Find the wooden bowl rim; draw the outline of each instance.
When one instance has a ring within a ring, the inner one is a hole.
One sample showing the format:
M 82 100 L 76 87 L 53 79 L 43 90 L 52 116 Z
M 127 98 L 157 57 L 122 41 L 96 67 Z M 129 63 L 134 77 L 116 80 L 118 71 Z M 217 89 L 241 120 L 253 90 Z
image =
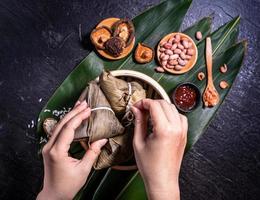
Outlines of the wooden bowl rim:
M 179 32 L 174 32 L 169 34 L 168 34 L 162 38 L 158 44 L 157 49 L 157 59 L 159 63 L 164 69 L 165 70 L 170 73 L 175 74 L 182 74 L 187 72 L 191 70 L 195 65 L 197 61 L 198 55 L 198 50 L 196 45 L 193 39 L 189 36 L 183 33 Z M 166 41 L 171 37 L 176 35 L 178 34 L 182 36 L 180 37 L 184 37 L 186 38 L 191 42 L 192 42 L 195 52 L 195 53 L 192 57 L 192 61 L 194 62 L 187 62 L 189 63 L 185 65 L 182 70 L 178 71 L 173 69 L 169 69 L 166 67 L 161 65 L 161 62 L 159 56 L 159 52 L 160 44 Z
M 165 100 L 170 103 L 171 103 L 171 101 L 168 95 L 161 85 L 153 79 L 147 75 L 133 70 L 112 70 L 114 71 L 110 71 L 110 72 L 113 76 L 118 77 L 122 76 L 131 77 L 135 78 L 140 79 L 153 87 L 158 94 Z M 112 168 L 112 169 L 124 171 L 136 170 L 138 166 L 134 165 L 115 165 L 110 167 Z M 82 146 L 86 151 L 88 147 L 85 141 L 80 141 L 81 146 Z M 99 77 L 98 78 L 97 76 L 96 81 L 99 81 Z
M 130 45 L 125 48 L 120 56 L 116 57 L 114 57 L 110 55 L 104 50 L 103 49 L 99 49 L 95 47 L 97 52 L 102 56 L 108 59 L 113 60 L 118 60 L 123 58 L 130 54 L 134 47 L 135 43 L 135 37 L 134 37 Z M 103 26 L 105 26 L 109 28 L 110 30 L 111 28 L 111 27 L 115 22 L 120 20 L 120 18 L 116 18 L 112 17 L 111 18 L 107 18 L 101 21 L 96 27 L 97 28 Z

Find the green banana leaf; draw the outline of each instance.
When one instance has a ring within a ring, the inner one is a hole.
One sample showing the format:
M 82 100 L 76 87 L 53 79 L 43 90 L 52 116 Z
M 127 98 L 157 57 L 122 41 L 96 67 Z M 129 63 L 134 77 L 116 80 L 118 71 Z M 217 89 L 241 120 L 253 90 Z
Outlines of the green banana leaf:
M 217 89 L 220 93 L 221 101 L 218 105 L 213 108 L 202 109 L 202 102 L 200 108 L 186 115 L 188 117 L 189 123 L 188 142 L 186 147 L 186 151 L 197 141 L 199 137 L 206 129 L 208 124 L 213 117 L 219 107 L 223 101 L 229 90 L 229 89 L 222 91 L 218 86 L 220 81 L 224 80 L 228 81 L 229 85 L 231 86 L 235 78 L 238 73 L 243 60 L 246 43 L 244 42 L 239 43 L 232 47 L 236 41 L 238 34 L 238 25 L 240 20 L 239 16 L 228 23 L 224 25 L 212 34 L 210 35 L 212 39 L 213 53 L 213 64 L 214 83 L 217 87 Z M 204 40 L 197 44 L 199 53 L 199 58 L 194 68 L 189 72 L 181 76 L 177 76 L 172 79 L 172 75 L 164 74 L 158 81 L 164 88 L 167 92 L 171 92 L 172 88 L 185 80 L 186 81 L 196 84 L 200 89 L 202 93 L 205 90 L 206 80 L 202 81 L 197 80 L 196 74 L 201 71 L 206 72 L 204 53 L 205 51 L 205 40 Z M 146 196 L 144 188 L 141 177 L 137 172 L 134 176 L 134 178 L 129 181 L 125 187 L 118 196 L 117 199 L 144 199 Z M 225 63 L 229 66 L 229 73 L 223 75 L 219 71 L 219 67 Z
M 218 56 L 214 58 L 214 65 L 213 74 L 215 74 L 214 81 L 215 85 L 218 85 L 221 80 L 226 80 L 231 87 L 234 79 L 238 73 L 244 57 L 244 50 L 246 46 L 246 42 L 241 42 L 233 46 Z M 189 130 L 188 134 L 191 134 L 193 129 L 199 132 L 204 131 L 209 122 L 212 118 L 212 117 L 219 107 L 220 106 L 215 107 L 210 109 L 201 110 L 203 109 L 198 109 L 192 113 L 188 114 L 189 126 Z M 136 172 L 131 180 L 127 184 L 119 194 L 116 199 L 133 199 L 138 200 L 145 199 L 146 195 L 142 179 L 138 172 Z M 220 75 L 218 67 L 223 64 L 223 60 L 229 67 L 229 72 L 224 75 Z M 226 91 L 220 92 L 221 101 L 219 105 L 223 102 L 224 99 L 227 94 L 229 89 L 224 90 Z M 194 134 L 195 138 L 193 140 L 189 139 L 194 135 L 188 135 L 190 145 L 195 143 L 199 136 L 195 135 Z M 193 83 L 197 83 L 197 80 L 194 80 Z M 196 122 L 199 124 L 190 123 L 192 122 Z M 205 123 L 204 119 L 208 119 Z M 200 84 L 200 86 L 205 85 L 205 84 Z M 216 88 L 220 91 L 219 87 Z M 186 149 L 190 147 L 188 145 Z
M 122 69 L 129 69 L 139 71 L 150 76 L 159 82 L 169 94 L 180 83 L 185 81 L 194 82 L 200 89 L 202 93 L 204 89 L 206 81 L 198 81 L 196 77 L 199 71 L 205 71 L 205 60 L 204 56 L 205 40 L 206 36 L 210 35 L 210 30 L 211 22 L 210 18 L 204 18 L 186 30 L 184 32 L 193 38 L 197 30 L 202 32 L 204 38 L 200 42 L 196 42 L 199 54 L 197 63 L 192 70 L 185 74 L 176 76 L 168 74 L 163 74 L 155 73 L 154 68 L 157 64 L 155 61 L 144 65 L 135 63 L 131 54 L 127 57 L 118 61 L 109 61 L 99 57 L 95 52 L 91 52 L 70 74 L 56 91 L 42 110 L 39 116 L 39 122 L 37 126 L 37 133 L 41 139 L 46 137 L 42 127 L 42 123 L 46 117 L 53 117 L 53 113 L 48 110 L 62 110 L 73 106 L 87 82 L 94 79 L 101 73 L 104 68 L 109 70 Z M 226 80 L 231 87 L 238 72 L 243 60 L 246 43 L 244 42 L 236 44 L 238 32 L 238 25 L 240 18 L 237 17 L 211 34 L 213 51 L 213 72 L 215 85 L 220 93 L 221 101 L 218 106 L 210 109 L 203 109 L 202 104 L 194 111 L 187 115 L 189 122 L 188 142 L 186 150 L 190 149 L 206 129 L 208 124 L 223 101 L 229 90 L 221 90 L 218 86 L 220 80 Z M 76 199 L 116 199 L 145 199 L 146 195 L 141 177 L 136 171 L 118 171 L 111 169 L 96 171 L 92 171 L 88 181 L 75 198 Z M 168 0 L 144 12 L 133 19 L 136 30 L 136 42 L 143 42 L 150 46 L 155 47 L 163 36 L 169 33 L 178 31 L 191 2 L 190 0 Z M 71 145 L 70 153 L 74 156 L 80 158 L 84 152 L 78 142 Z M 220 75 L 218 67 L 225 62 L 229 68 L 228 73 Z
M 137 171 L 131 171 L 127 173 L 118 171 L 111 170 L 109 171 L 108 171 L 102 182 L 97 189 L 93 198 L 94 199 L 102 199 L 106 197 L 108 194 L 113 200 L 118 194 L 120 190 L 130 181 L 132 177 L 136 172 Z M 199 29 L 202 33 L 205 39 L 205 37 L 210 33 L 211 19 L 207 17 L 208 18 L 204 18 L 195 24 L 191 27 L 184 31 L 183 30 L 184 33 L 189 35 L 194 38 L 194 32 Z M 109 185 L 113 185 L 113 187 L 117 189 L 112 191 L 111 190 L 111 186 Z M 199 42 L 194 39 L 194 40 L 196 44 Z M 154 64 L 152 67 L 151 65 L 151 70 L 153 70 Z M 177 31 L 179 30 L 174 30 Z

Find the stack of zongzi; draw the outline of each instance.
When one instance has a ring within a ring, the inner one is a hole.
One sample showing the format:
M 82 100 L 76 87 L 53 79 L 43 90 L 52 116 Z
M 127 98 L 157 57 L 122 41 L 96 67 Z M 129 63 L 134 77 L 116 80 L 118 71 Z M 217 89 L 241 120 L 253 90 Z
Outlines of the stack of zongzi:
M 146 92 L 140 84 L 136 82 L 126 82 L 125 80 L 119 79 L 104 71 L 99 78 L 99 84 L 93 81 L 89 83 L 86 89 L 84 90 L 79 99 L 81 101 L 86 100 L 89 106 L 92 110 L 90 117 L 84 121 L 76 131 L 74 140 L 83 140 L 90 144 L 90 143 L 100 139 L 106 138 L 109 140 L 102 149 L 100 154 L 94 166 L 95 169 L 100 169 L 121 163 L 127 161 L 133 157 L 132 141 L 133 135 L 133 126 L 131 122 L 127 123 L 123 123 L 124 120 L 130 119 L 132 114 L 130 108 L 134 103 L 146 97 Z

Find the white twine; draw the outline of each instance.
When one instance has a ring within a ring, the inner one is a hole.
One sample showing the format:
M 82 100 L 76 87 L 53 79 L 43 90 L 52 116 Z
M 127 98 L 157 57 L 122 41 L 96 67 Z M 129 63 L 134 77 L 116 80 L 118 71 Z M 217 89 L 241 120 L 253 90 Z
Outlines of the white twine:
M 126 111 L 130 110 L 131 107 L 130 102 L 131 97 L 132 93 L 132 88 L 131 83 L 128 82 L 128 100 L 126 108 Z
M 92 108 L 91 111 L 102 110 L 108 110 L 112 112 L 114 114 L 115 114 L 113 110 L 109 107 L 95 107 L 97 108 Z

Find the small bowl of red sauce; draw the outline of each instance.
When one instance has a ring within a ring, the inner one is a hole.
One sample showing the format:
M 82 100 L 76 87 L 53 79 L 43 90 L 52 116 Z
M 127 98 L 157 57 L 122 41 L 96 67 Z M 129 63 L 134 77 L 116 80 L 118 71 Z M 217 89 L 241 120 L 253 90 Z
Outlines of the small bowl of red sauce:
M 201 97 L 201 95 L 200 91 L 197 86 L 191 83 L 187 82 L 188 83 L 183 83 L 178 85 L 175 89 L 171 97 L 173 102 L 179 111 L 184 112 L 190 112 L 195 109 L 199 105 Z

